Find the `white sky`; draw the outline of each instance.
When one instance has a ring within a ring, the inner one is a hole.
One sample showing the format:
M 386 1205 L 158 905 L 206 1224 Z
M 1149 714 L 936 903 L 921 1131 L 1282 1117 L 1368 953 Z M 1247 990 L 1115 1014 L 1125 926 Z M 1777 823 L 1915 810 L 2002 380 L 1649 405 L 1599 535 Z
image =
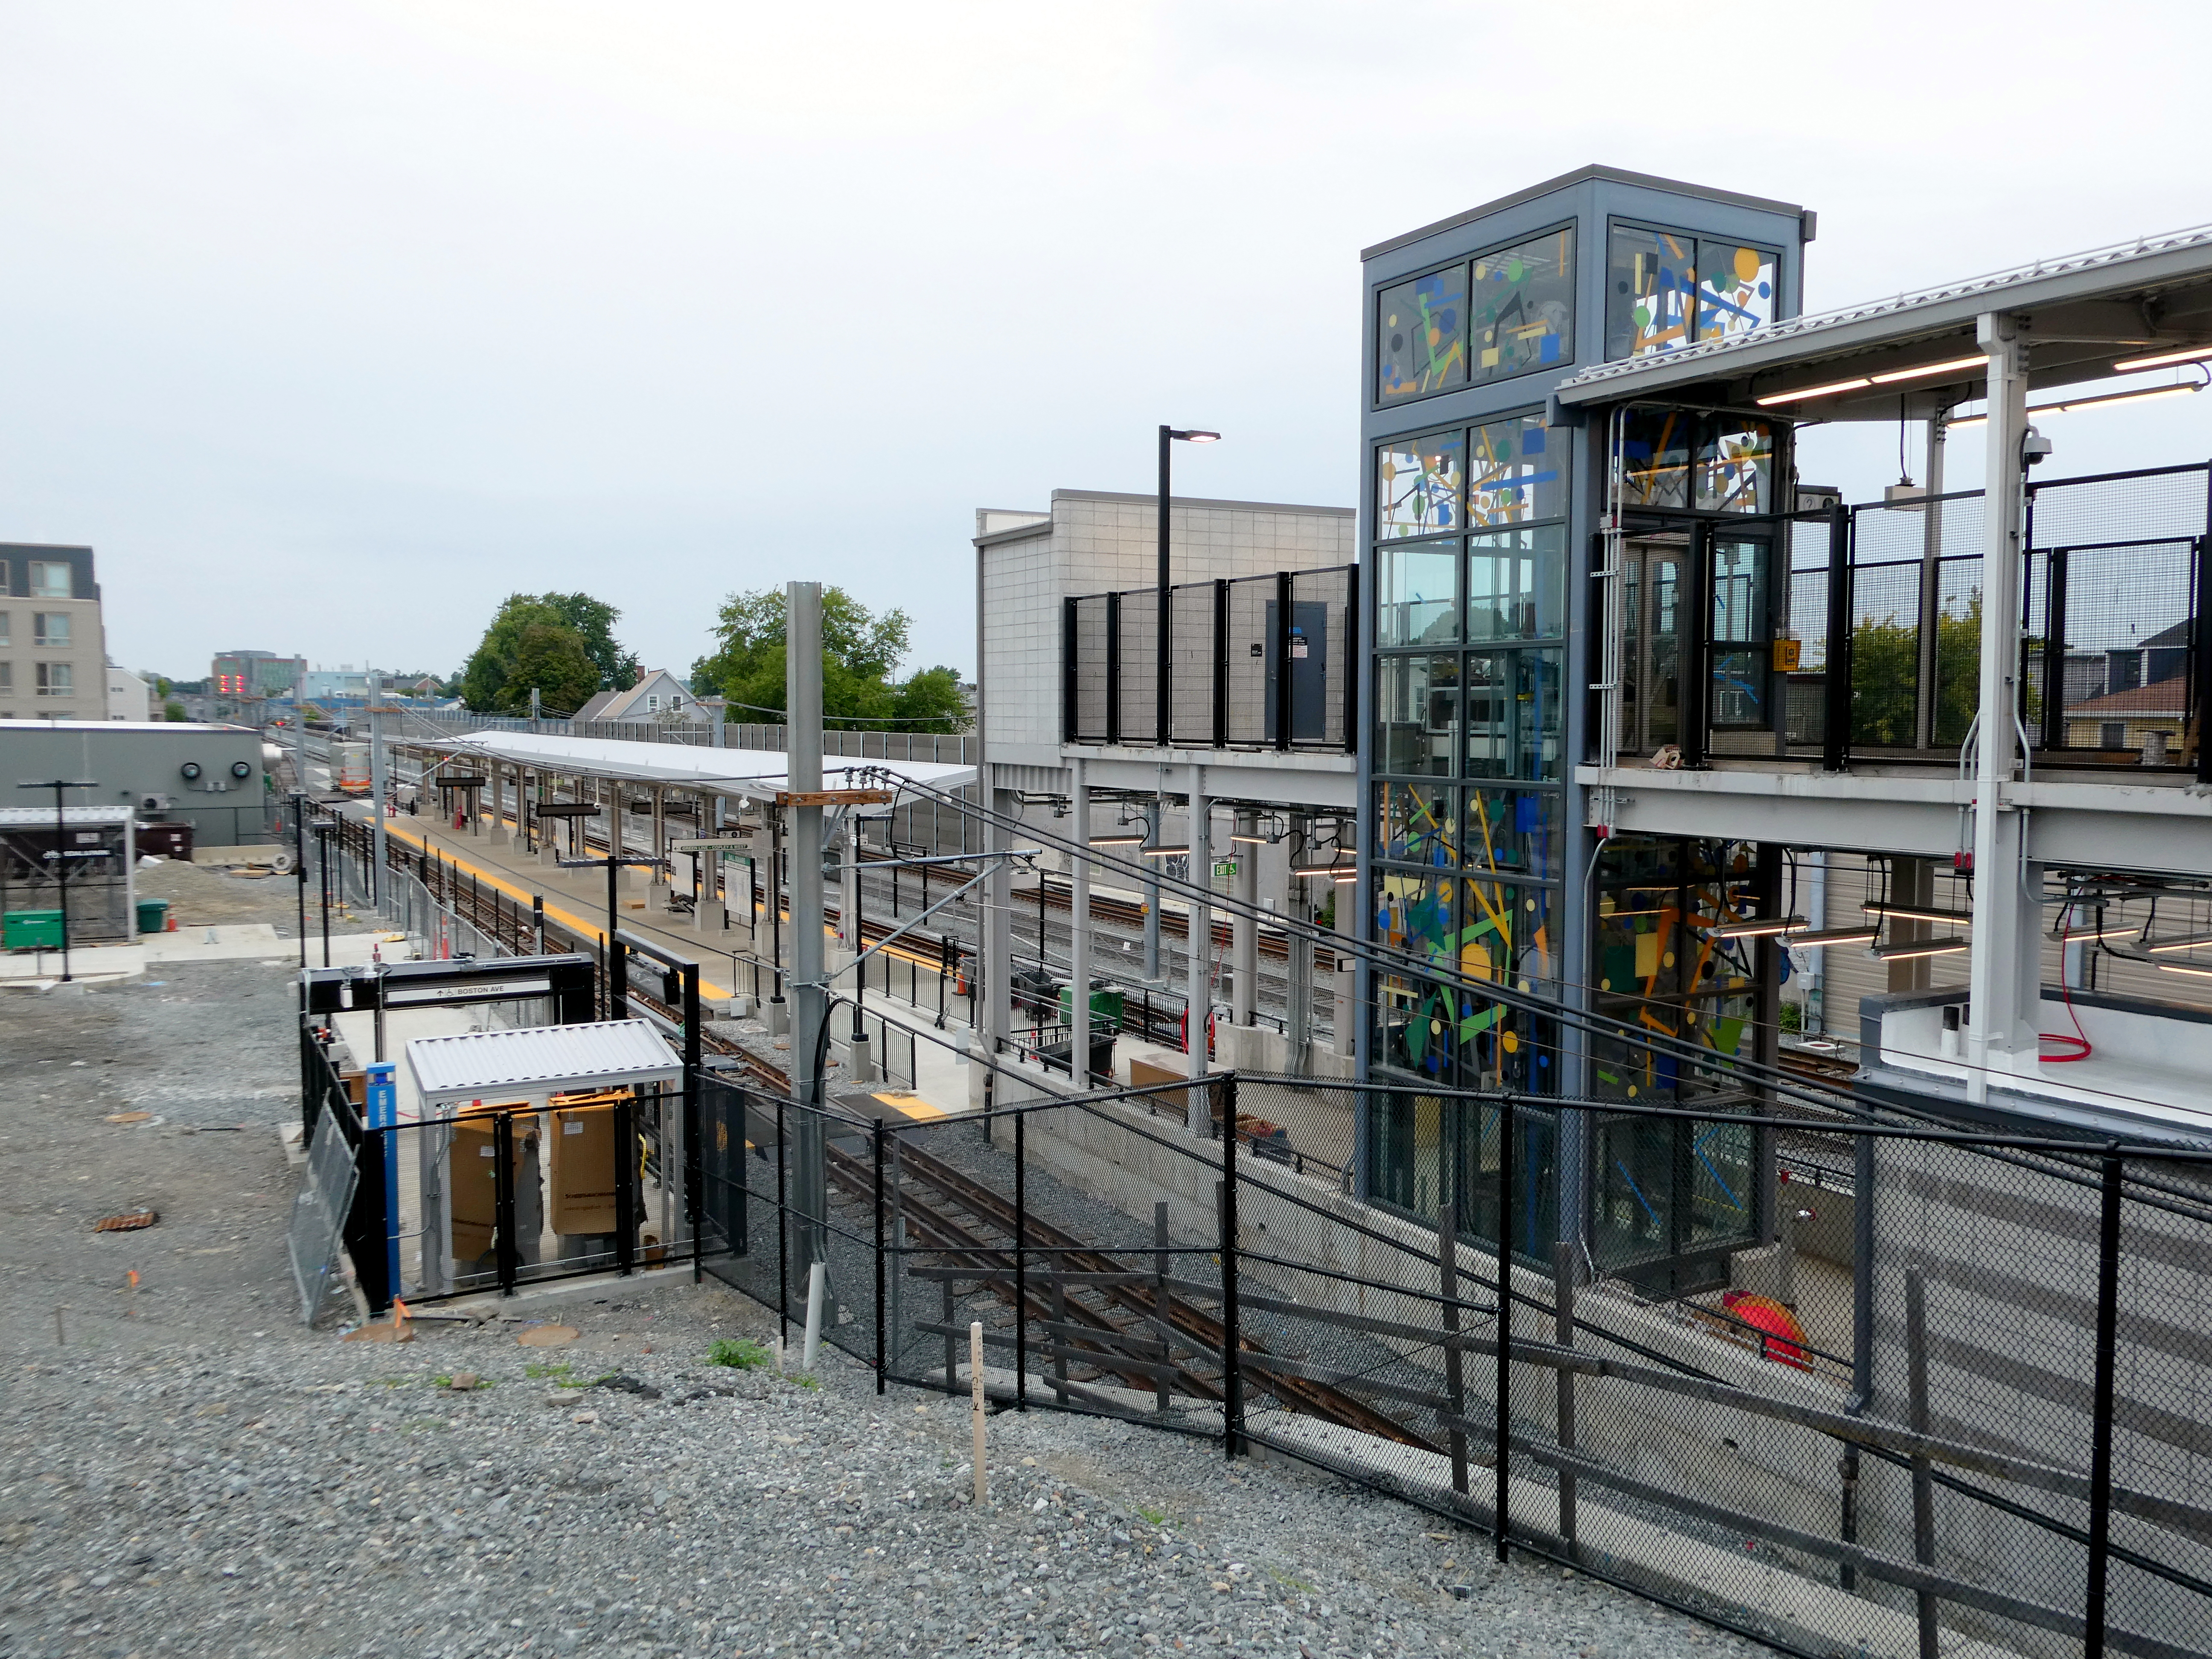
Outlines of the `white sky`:
M 1178 457 L 1183 492 L 1349 505 L 1357 483 L 1358 248 L 1592 160 L 1808 204 L 1821 213 L 1807 284 L 1811 309 L 2212 218 L 2205 8 L 2117 3 L 1723 8 L 1234 3 L 765 5 L 476 0 L 342 4 L 0 0 L 0 538 L 95 546 L 115 658 L 195 678 L 217 647 L 301 650 L 313 660 L 451 670 L 507 591 L 585 587 L 624 611 L 619 635 L 652 665 L 687 668 L 724 592 L 812 575 L 914 614 L 917 660 L 972 668 L 972 509 L 1042 505 L 1054 486 L 1149 490 L 1159 421 L 1219 428 L 1228 441 Z M 2212 395 L 2054 422 L 2055 474 L 2212 455 Z M 1813 445 L 1805 471 L 1862 498 L 1895 477 L 1894 428 Z M 1954 447 L 1954 485 L 1979 483 L 1977 442 Z

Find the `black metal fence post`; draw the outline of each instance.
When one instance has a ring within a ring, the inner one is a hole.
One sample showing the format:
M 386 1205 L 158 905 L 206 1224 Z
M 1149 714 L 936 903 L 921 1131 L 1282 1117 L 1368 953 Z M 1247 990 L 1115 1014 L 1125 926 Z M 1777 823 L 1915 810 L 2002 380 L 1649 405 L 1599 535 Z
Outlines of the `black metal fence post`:
M 1854 520 L 1840 504 L 1832 510 L 1830 523 L 1826 630 L 1823 690 L 1823 769 L 1831 772 L 1847 769 L 1850 756 L 1851 718 L 1851 674 L 1850 654 L 1853 591 L 1851 555 Z M 1931 504 L 1926 510 L 1932 513 L 1942 510 Z
M 788 1220 L 787 1208 L 786 1103 L 779 1098 L 776 1106 L 776 1206 L 779 1334 L 779 1347 L 788 1351 Z
M 1239 1327 L 1237 1240 L 1237 1077 L 1233 1070 L 1221 1079 L 1223 1138 L 1223 1200 L 1220 1207 L 1221 1254 L 1223 1273 L 1223 1368 L 1224 1454 L 1232 1458 L 1243 1452 L 1243 1394 L 1240 1364 L 1241 1340 Z
M 2087 1580 L 2084 1603 L 2084 1659 L 2103 1659 L 2109 1558 L 2113 1424 L 2116 1402 L 2117 1309 L 2124 1164 L 2115 1146 L 2103 1158 L 2093 1423 Z
M 495 1114 L 492 1125 L 495 1196 L 495 1258 L 500 1292 L 504 1296 L 514 1295 L 519 1274 L 519 1260 L 513 1114 L 504 1111 Z
M 1503 1565 L 1508 1559 L 1510 1460 L 1510 1380 L 1511 1308 L 1511 1237 L 1513 1219 L 1514 1123 L 1511 1099 L 1505 1096 L 1499 1100 L 1499 1138 L 1498 1224 L 1497 1338 L 1494 1512 L 1496 1559 Z
M 1015 1218 L 1014 1233 L 1017 1383 L 1017 1410 L 1026 1412 L 1026 1372 L 1028 1308 L 1026 1296 L 1026 1257 L 1025 1133 L 1026 1112 L 1017 1110 L 1014 1115 L 1014 1188 Z
M 886 1295 L 886 1268 L 884 1219 L 885 1203 L 885 1124 L 879 1119 L 874 1127 L 872 1152 L 873 1156 L 875 1348 L 876 1391 L 878 1396 L 885 1393 L 887 1385 Z
M 702 1243 L 705 1225 L 704 1176 L 702 1100 L 703 1061 L 702 1012 L 698 966 L 695 963 L 684 967 L 682 977 L 684 1060 L 684 1066 L 682 1104 L 682 1131 L 684 1146 L 684 1203 L 691 1236 L 694 1284 L 702 1280 Z
M 632 1274 L 635 1266 L 637 1221 L 638 1141 L 632 1100 L 621 1097 L 614 1104 L 616 1224 L 616 1254 L 617 1270 L 623 1277 Z

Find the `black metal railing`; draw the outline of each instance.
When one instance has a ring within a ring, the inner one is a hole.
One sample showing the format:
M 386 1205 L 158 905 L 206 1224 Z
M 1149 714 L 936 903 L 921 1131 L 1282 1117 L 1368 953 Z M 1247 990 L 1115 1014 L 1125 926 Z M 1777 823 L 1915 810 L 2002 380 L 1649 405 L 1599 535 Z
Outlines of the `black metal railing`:
M 1069 598 L 1064 603 L 1062 633 L 1063 730 L 1068 742 L 1210 748 L 1347 750 L 1356 748 L 1358 567 L 1346 566 L 1175 586 L 1168 591 L 1168 707 L 1161 718 L 1158 640 L 1163 618 L 1157 586 Z
M 1842 507 L 1734 527 L 1717 521 L 1628 532 L 1622 752 L 1634 757 L 1676 744 L 1689 766 L 1730 757 L 1798 757 L 1839 769 L 1856 760 L 1954 763 L 1979 714 L 1984 503 L 1980 491 Z M 2197 736 L 2212 668 L 2206 544 L 2212 532 L 2212 463 L 2028 483 L 2021 587 L 2018 722 L 2032 755 L 2070 765 L 2186 769 L 2212 782 L 2212 758 Z M 1732 592 L 1721 544 L 1763 550 Z M 1683 599 L 1662 622 L 1661 594 L 1672 588 Z

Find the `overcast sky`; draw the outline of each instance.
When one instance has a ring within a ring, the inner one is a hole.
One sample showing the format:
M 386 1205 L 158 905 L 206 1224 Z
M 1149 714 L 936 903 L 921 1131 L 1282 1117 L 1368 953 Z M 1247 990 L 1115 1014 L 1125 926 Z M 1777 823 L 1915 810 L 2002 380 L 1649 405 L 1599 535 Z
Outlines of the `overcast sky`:
M 621 636 L 650 664 L 687 668 L 725 592 L 811 575 L 913 614 L 916 661 L 972 669 L 973 509 L 1042 506 L 1054 486 L 1149 490 L 1158 422 L 1218 427 L 1227 441 L 1182 457 L 1187 493 L 1350 505 L 1357 483 L 1358 248 L 1591 161 L 1807 204 L 1821 215 L 1806 289 L 1813 309 L 2212 218 L 2205 7 L 2039 4 L 1727 8 L 1265 3 L 776 5 L 467 0 L 374 4 L 0 0 L 0 540 L 88 543 L 97 549 L 112 654 L 126 665 L 197 677 L 217 647 L 300 651 L 314 661 L 452 670 L 508 591 L 585 588 L 622 608 Z M 2054 474 L 2212 455 L 2211 396 L 2058 421 Z M 1866 495 L 1896 476 L 1894 428 L 1809 446 L 1806 473 Z

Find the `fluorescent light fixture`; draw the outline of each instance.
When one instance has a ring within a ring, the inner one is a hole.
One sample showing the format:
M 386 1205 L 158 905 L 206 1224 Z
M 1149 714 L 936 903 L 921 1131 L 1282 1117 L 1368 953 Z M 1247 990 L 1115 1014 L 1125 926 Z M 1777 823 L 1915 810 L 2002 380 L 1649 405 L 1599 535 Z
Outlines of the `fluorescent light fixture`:
M 1792 933 L 1786 938 L 1786 944 L 1797 947 L 1858 944 L 1870 945 L 1878 936 L 1876 928 L 1844 927 L 1836 928 Z
M 1875 955 L 1884 961 L 1917 958 L 1965 952 L 1970 949 L 1971 942 L 1966 939 L 1953 938 L 1945 939 L 1918 941 L 1875 946 Z
M 1959 922 L 1971 924 L 1973 919 L 1971 912 L 1869 902 L 1863 904 L 1862 909 L 1886 919 L 1893 918 L 1935 922 Z
M 2160 963 L 2156 965 L 2160 971 L 2169 972 L 2202 977 L 2212 978 L 2212 966 L 2198 966 L 2171 963 Z
M 2154 941 L 2145 939 L 2143 948 L 2146 951 L 2154 954 L 2168 951 L 2189 950 L 2212 944 L 2212 932 L 2206 932 Z
M 2212 359 L 2212 345 L 2191 348 L 2158 355 L 2117 362 L 2112 365 L 2116 372 L 2131 372 Z
M 1759 405 L 1763 407 L 1869 387 L 1875 383 L 1869 377 L 1860 376 L 1834 382 L 1768 395 L 1757 399 Z
M 1121 832 L 1090 836 L 1089 844 L 1093 847 L 1141 846 L 1145 834 L 1139 830 L 1125 834 Z
M 1971 369 L 1986 370 L 1987 356 L 1978 355 L 1908 369 L 1894 371 L 1869 377 L 1872 384 L 1881 386 Z
M 1265 846 L 1273 844 L 1273 838 L 1263 833 L 1247 833 L 1232 831 L 1228 839 L 1233 843 Z
M 2075 412 L 2098 406 L 2125 404 L 2195 393 L 2203 388 L 2201 383 L 2189 383 L 2063 400 L 2029 406 L 2026 413 L 2032 416 Z M 1985 425 L 1988 416 L 1984 414 L 1953 419 L 1946 423 L 1949 430 Z
M 1725 939 L 1769 937 L 1803 929 L 1806 920 L 1800 915 L 1782 918 L 1744 919 L 1729 921 L 1697 924 L 1709 938 Z
M 1291 865 L 1290 873 L 1295 876 L 1306 877 L 1332 876 L 1346 870 L 1356 870 L 1356 864 L 1346 865 L 1333 858 L 1326 861 Z
M 1141 856 L 1151 858 L 1161 858 L 1188 855 L 1191 850 L 1188 844 L 1170 845 L 1163 844 L 1141 848 Z
M 1338 884 L 1347 884 L 1356 881 L 1357 878 L 1356 867 L 1347 867 L 1340 870 L 1334 874 L 1334 881 Z

